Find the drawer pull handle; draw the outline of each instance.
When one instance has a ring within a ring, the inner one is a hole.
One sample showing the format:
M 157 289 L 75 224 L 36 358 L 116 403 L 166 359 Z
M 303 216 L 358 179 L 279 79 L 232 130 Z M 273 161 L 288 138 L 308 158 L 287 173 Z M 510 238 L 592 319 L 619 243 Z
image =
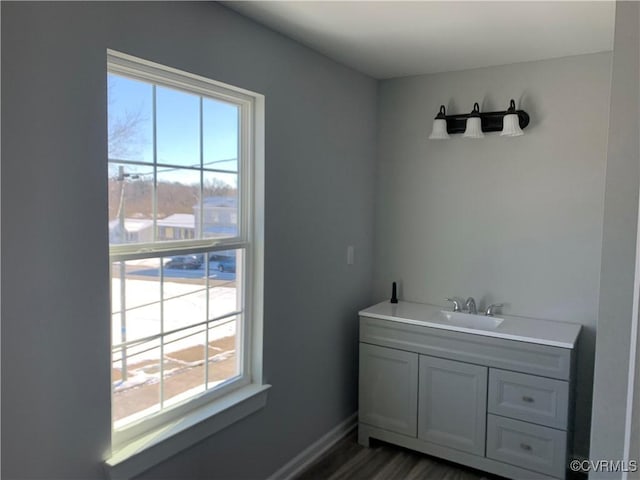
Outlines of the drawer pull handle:
M 520 444 L 521 449 L 525 450 L 526 451 L 531 451 L 532 449 L 531 445 L 523 443 Z
M 534 398 L 529 396 L 523 396 L 522 399 L 524 402 L 529 403 L 534 403 Z

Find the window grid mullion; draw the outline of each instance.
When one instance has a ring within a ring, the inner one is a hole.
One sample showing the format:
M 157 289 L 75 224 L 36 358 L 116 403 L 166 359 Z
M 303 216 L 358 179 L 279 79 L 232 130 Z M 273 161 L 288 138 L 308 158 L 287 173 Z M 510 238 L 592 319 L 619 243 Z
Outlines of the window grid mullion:
M 236 220 L 240 237 L 246 240 L 247 236 L 247 231 L 245 223 L 245 203 L 244 199 L 246 192 L 246 187 L 243 174 L 244 170 L 244 153 L 241 147 L 243 143 L 243 137 L 245 133 L 243 126 L 243 122 L 246 115 L 244 107 L 238 108 L 237 123 L 237 131 L 238 133 L 236 145 L 236 156 L 237 160 L 236 165 L 237 174 L 236 178 L 237 190 L 237 215 Z
M 204 238 L 204 173 L 203 169 L 204 165 L 204 134 L 203 127 L 204 123 L 203 114 L 203 97 L 199 96 L 199 136 L 200 158 L 200 193 L 199 226 L 199 238 Z M 204 363 L 204 389 L 207 390 L 208 386 L 209 350 L 209 325 L 208 321 L 205 325 Z M 209 320 L 209 270 L 210 264 L 208 252 L 204 253 L 205 259 L 205 283 L 207 292 L 205 298 L 205 319 Z
M 208 388 L 209 370 L 209 327 L 211 323 L 209 319 L 210 305 L 210 263 L 208 260 L 205 265 L 207 291 L 205 301 L 205 313 L 207 321 L 205 327 L 205 357 L 204 380 L 205 390 L 209 389 Z
M 120 274 L 120 295 L 121 311 L 120 315 L 121 337 L 122 343 L 126 344 L 127 339 L 126 334 L 126 267 L 125 261 L 121 261 L 119 270 Z M 126 347 L 123 347 L 122 352 L 122 366 L 121 375 L 123 382 L 128 379 L 127 355 L 127 351 Z M 124 188 L 124 181 L 122 184 L 122 188 Z
M 153 230 L 152 237 L 155 243 L 157 240 L 157 184 L 157 118 L 156 85 L 152 85 L 152 140 L 153 174 L 152 199 L 152 217 L 153 223 L 152 228 Z
M 199 138 L 200 172 L 200 196 L 199 201 L 200 209 L 199 207 L 198 236 L 199 239 L 205 238 L 204 237 L 204 174 L 202 169 L 204 160 L 203 147 L 203 99 L 201 95 L 199 98 Z
M 153 187 L 152 198 L 153 220 L 153 232 L 152 237 L 155 243 L 158 239 L 157 215 L 158 205 L 158 184 L 157 145 L 158 141 L 157 136 L 157 88 L 154 83 L 152 86 L 152 133 L 153 167 Z M 163 263 L 164 257 L 159 256 L 160 294 L 160 314 L 159 363 L 159 402 L 160 412 L 164 407 L 164 309 L 164 272 Z
M 160 348 L 159 385 L 160 407 L 161 412 L 164 407 L 164 342 L 165 338 L 164 317 L 164 303 L 165 305 L 164 296 L 164 269 L 162 263 L 163 259 L 161 256 L 160 261 L 160 333 Z

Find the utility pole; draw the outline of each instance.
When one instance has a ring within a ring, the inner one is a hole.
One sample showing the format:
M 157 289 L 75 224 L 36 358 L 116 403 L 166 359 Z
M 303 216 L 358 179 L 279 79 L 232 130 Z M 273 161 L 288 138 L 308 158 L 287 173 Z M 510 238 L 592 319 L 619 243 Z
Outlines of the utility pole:
M 122 381 L 126 381 L 128 376 L 127 367 L 127 349 L 125 344 L 127 340 L 126 331 L 126 287 L 125 283 L 126 279 L 126 269 L 124 261 L 120 261 L 119 269 L 120 271 L 120 313 L 121 319 L 120 323 L 121 331 L 121 340 L 122 346 L 121 351 Z M 125 224 L 125 194 L 126 178 L 136 179 L 140 176 L 125 173 L 123 165 L 118 166 L 118 174 L 117 181 L 121 183 L 119 205 L 118 209 L 119 229 L 119 243 L 126 243 L 127 239 L 127 234 Z
M 127 349 L 125 344 L 127 339 L 126 334 L 126 288 L 125 281 L 126 273 L 125 262 L 121 260 L 119 265 L 120 275 L 120 315 L 121 319 L 120 323 L 121 331 L 121 372 L 122 382 L 126 381 L 128 376 L 127 365 Z M 124 206 L 125 198 L 125 179 L 126 175 L 124 171 L 124 166 L 118 166 L 118 180 L 120 183 L 120 198 L 118 211 L 119 225 L 119 243 L 126 243 L 125 215 L 125 210 Z

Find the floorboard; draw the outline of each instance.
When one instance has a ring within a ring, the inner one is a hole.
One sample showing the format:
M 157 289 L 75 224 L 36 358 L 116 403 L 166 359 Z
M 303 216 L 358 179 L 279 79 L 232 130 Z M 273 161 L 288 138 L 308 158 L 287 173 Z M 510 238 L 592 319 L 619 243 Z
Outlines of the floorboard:
M 335 445 L 315 462 L 297 476 L 294 480 L 474 480 L 501 480 L 502 478 L 400 447 L 371 439 L 371 448 L 363 447 L 357 443 L 357 436 L 355 432 L 344 438 Z

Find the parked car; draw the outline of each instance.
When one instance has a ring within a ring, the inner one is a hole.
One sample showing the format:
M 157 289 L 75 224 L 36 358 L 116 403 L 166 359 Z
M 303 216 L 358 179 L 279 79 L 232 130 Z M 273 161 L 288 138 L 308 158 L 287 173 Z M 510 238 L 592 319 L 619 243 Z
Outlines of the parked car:
M 199 264 L 203 264 L 205 261 L 205 254 L 204 254 L 200 253 L 202 254 L 197 254 L 189 255 L 189 257 L 191 257 L 195 259 L 201 263 Z
M 198 269 L 202 267 L 202 260 L 199 256 L 195 255 L 183 255 L 181 256 L 176 256 L 169 259 L 164 265 L 165 268 L 172 269 Z
M 223 272 L 227 272 L 236 273 L 236 257 L 234 256 L 232 257 L 221 257 L 217 259 L 217 267 L 218 271 Z
M 236 252 L 233 250 L 229 250 L 227 251 L 222 251 L 210 252 L 208 257 L 210 262 L 217 262 L 230 259 L 231 258 L 235 259 Z

